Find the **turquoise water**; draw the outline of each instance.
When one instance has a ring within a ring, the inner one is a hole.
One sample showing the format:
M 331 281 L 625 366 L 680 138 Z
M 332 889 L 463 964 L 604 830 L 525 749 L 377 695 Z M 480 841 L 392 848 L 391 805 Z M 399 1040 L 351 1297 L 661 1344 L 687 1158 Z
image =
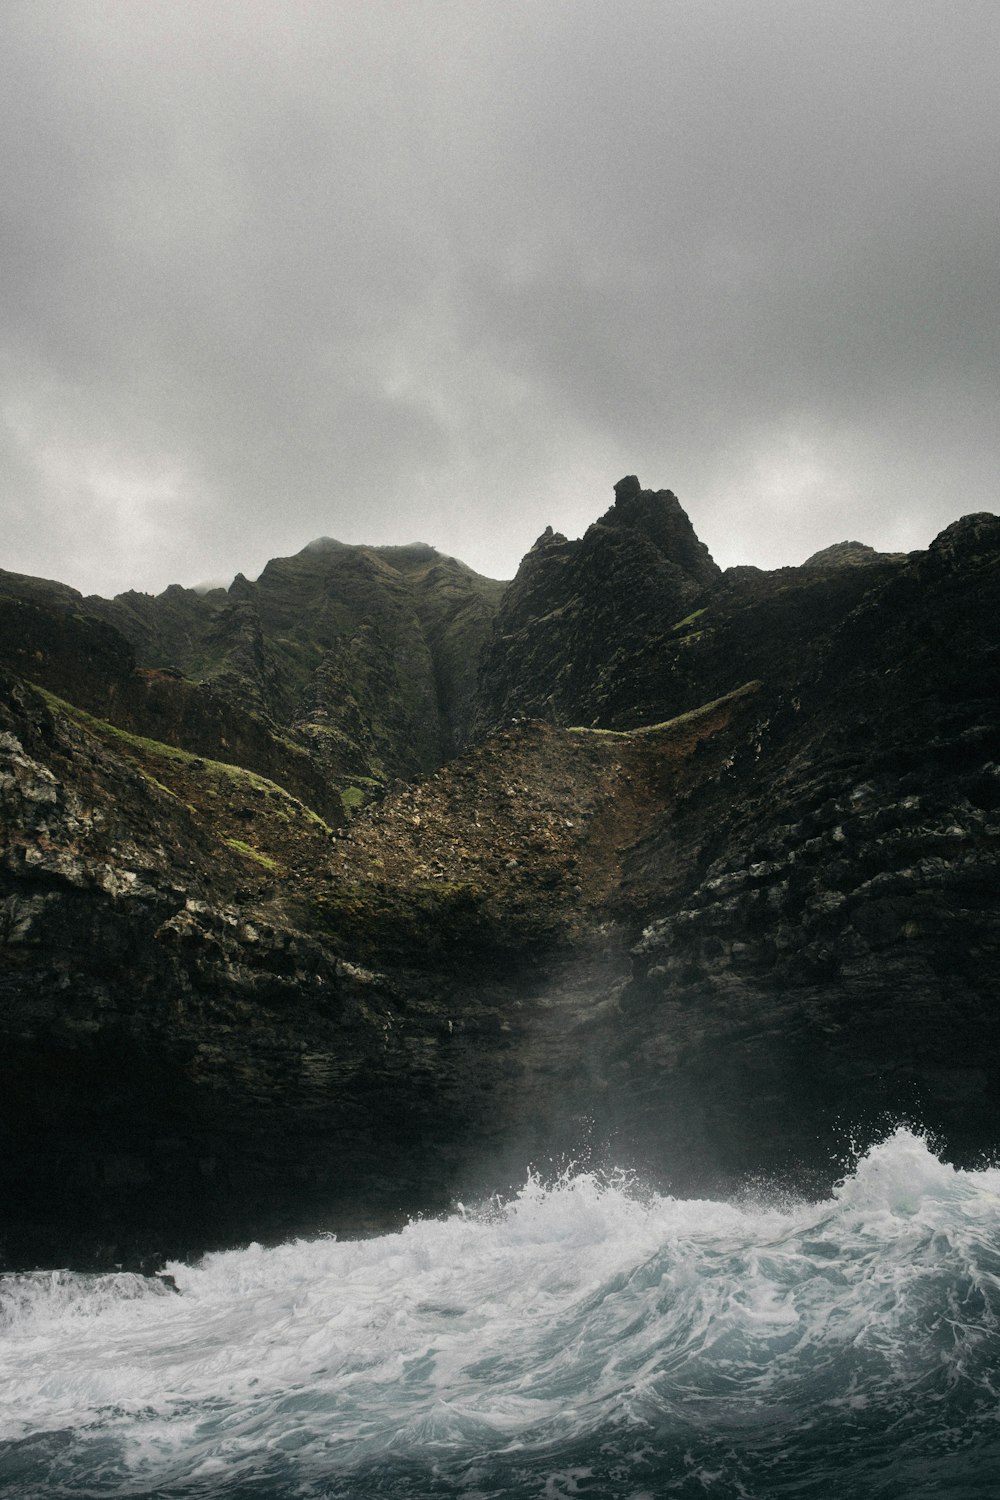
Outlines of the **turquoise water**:
M 919 1137 L 901 1129 L 867 1154 L 826 1203 L 741 1205 L 664 1198 L 586 1172 L 546 1185 L 532 1177 L 517 1198 L 364 1242 L 315 1241 L 213 1254 L 196 1266 L 171 1266 L 179 1291 L 129 1275 L 84 1276 L 58 1272 L 0 1278 L 0 1493 L 12 1496 L 300 1497 L 624 1497 L 699 1496 L 843 1500 L 917 1496 L 990 1497 L 1000 1494 L 1000 1171 L 962 1172 L 939 1162 Z

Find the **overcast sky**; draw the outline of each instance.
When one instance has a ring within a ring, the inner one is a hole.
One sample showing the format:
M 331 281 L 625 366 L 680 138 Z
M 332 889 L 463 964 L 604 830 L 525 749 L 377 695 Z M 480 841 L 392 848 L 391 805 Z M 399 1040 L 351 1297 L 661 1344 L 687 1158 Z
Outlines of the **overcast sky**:
M 623 473 L 676 492 L 718 561 L 777 566 L 848 537 L 888 550 L 921 547 L 958 515 L 997 507 L 999 0 L 352 0 L 5 0 L 0 68 L 0 401 L 0 565 L 103 593 L 249 574 L 320 535 L 373 543 L 425 540 L 494 577 L 507 577 L 547 523 L 575 537 L 606 508 Z

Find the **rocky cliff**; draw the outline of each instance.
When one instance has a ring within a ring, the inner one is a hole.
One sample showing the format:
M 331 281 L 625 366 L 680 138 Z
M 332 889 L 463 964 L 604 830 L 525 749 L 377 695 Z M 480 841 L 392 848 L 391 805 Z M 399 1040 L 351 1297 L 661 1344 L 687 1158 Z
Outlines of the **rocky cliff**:
M 172 588 L 156 598 L 124 594 L 106 605 L 88 600 L 88 607 L 118 628 L 134 644 L 140 665 L 161 666 L 170 662 L 279 726 L 336 777 L 375 780 L 428 772 L 468 739 L 477 661 L 503 588 L 429 546 L 353 547 L 323 537 L 293 557 L 272 560 L 254 583 L 239 575 L 227 591 L 215 590 L 203 595 Z
M 427 546 L 356 548 L 323 537 L 292 557 L 272 560 L 254 583 L 238 574 L 229 588 L 198 592 L 173 585 L 158 596 L 127 593 L 110 600 L 82 596 L 63 585 L 0 571 L 0 660 L 56 692 L 71 684 L 70 697 L 128 728 L 211 754 L 229 749 L 229 759 L 277 774 L 281 756 L 321 775 L 335 786 L 362 794 L 392 778 L 430 771 L 467 741 L 471 722 L 478 660 L 504 587 Z M 149 673 L 165 673 L 201 692 L 177 688 L 169 705 L 170 692 Z
M 643 664 L 659 656 L 675 630 L 681 631 L 703 591 L 718 579 L 719 571 L 672 492 L 644 492 L 633 475 L 615 485 L 615 505 L 576 542 L 547 529 L 524 559 L 500 606 L 494 633 L 481 669 L 477 725 L 480 733 L 517 715 L 537 715 L 558 723 L 626 726 L 661 717 L 662 695 L 648 683 Z
M 555 723 L 629 729 L 691 709 L 741 682 L 759 677 L 789 687 L 809 668 L 822 640 L 871 590 L 905 563 L 905 557 L 879 554 L 856 543 L 836 544 L 799 567 L 767 572 L 748 566 L 720 572 L 672 492 L 643 491 L 633 475 L 615 485 L 615 505 L 576 542 L 546 530 L 526 557 L 503 599 L 481 669 L 477 724 L 481 733 L 520 715 L 537 715 Z
M 62 586 L 0 574 L 4 673 L 0 711 L 1 1174 L 7 1263 L 102 1262 L 315 1229 L 358 1229 L 504 1185 L 534 1160 L 587 1148 L 682 1191 L 734 1186 L 763 1173 L 806 1191 L 836 1176 L 847 1141 L 903 1115 L 937 1132 L 945 1152 L 965 1161 L 1000 1144 L 1000 1028 L 993 1003 L 998 974 L 1000 520 L 976 515 L 952 525 L 925 553 L 886 558 L 855 542 L 833 545 L 794 570 L 716 569 L 674 495 L 619 483 L 613 507 L 576 543 L 545 533 L 505 593 L 428 548 L 350 549 L 324 541 L 225 591 L 85 602 Z M 379 795 L 347 821 L 342 797 L 348 775 Z

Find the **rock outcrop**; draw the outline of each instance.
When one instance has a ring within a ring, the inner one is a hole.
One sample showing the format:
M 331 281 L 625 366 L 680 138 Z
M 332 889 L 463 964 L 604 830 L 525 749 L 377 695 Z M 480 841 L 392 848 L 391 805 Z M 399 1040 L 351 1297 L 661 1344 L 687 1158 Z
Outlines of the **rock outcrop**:
M 480 733 L 522 715 L 543 717 L 558 724 L 630 727 L 661 717 L 662 696 L 649 682 L 648 662 L 685 622 L 702 593 L 720 573 L 673 493 L 643 491 L 633 475 L 615 485 L 615 505 L 576 542 L 547 529 L 524 559 L 501 604 L 481 670 L 477 725 Z
M 821 568 L 852 566 L 863 566 L 871 563 L 889 560 L 905 561 L 905 554 L 886 554 L 877 552 L 874 548 L 857 541 L 843 541 L 820 550 L 808 557 L 802 566 L 808 568 L 812 567 Z

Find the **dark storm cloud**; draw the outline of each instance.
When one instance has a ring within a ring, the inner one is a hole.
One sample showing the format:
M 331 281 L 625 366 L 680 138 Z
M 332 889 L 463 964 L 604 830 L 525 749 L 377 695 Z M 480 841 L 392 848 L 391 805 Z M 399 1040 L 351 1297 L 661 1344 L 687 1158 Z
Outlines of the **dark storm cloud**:
M 246 570 L 323 532 L 351 540 L 429 540 L 493 574 L 506 574 L 547 522 L 576 534 L 603 508 L 621 471 L 676 489 L 720 560 L 790 561 L 849 533 L 883 546 L 919 546 L 960 512 L 995 504 L 996 58 L 1000 13 L 993 0 L 867 4 L 547 3 L 230 4 L 24 0 L 9 7 L 0 108 L 3 137 L 3 564 L 106 590 Z

